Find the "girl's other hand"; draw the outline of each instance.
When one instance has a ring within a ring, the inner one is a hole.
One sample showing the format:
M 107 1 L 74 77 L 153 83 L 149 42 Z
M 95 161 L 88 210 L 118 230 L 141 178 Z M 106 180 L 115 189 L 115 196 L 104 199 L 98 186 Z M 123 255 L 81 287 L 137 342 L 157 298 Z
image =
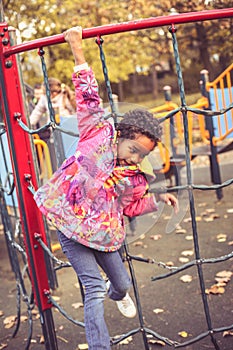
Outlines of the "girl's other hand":
M 173 206 L 175 214 L 177 214 L 179 210 L 179 208 L 178 201 L 176 197 L 170 193 L 161 193 L 163 194 L 158 194 L 158 198 L 160 202 L 161 201 L 170 206 Z

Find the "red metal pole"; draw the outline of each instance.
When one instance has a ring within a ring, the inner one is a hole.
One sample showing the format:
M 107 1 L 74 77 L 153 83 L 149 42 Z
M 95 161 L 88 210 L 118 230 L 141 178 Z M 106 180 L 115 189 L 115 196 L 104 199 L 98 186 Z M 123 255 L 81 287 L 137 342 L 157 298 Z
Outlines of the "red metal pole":
M 139 30 L 148 28 L 159 27 L 167 25 L 187 23 L 225 18 L 233 17 L 233 8 L 227 8 L 223 9 L 184 13 L 173 15 L 155 17 L 144 19 L 120 23 L 100 26 L 91 28 L 83 29 L 83 38 L 85 39 L 100 36 L 114 34 L 124 32 Z M 56 35 L 39 39 L 33 40 L 29 42 L 14 46 L 3 51 L 4 56 L 9 57 L 10 55 L 31 50 L 41 47 L 48 46 L 56 44 L 64 43 L 64 39 L 63 34 Z
M 10 39 L 7 25 L 0 23 L 0 35 L 1 39 L 0 46 L 0 57 L 2 57 L 0 65 L 0 75 L 1 97 L 0 102 L 2 106 L 3 117 L 6 128 L 14 176 L 14 180 L 16 188 L 20 214 L 28 260 L 30 275 L 37 305 L 40 311 L 51 308 L 51 303 L 50 305 L 44 292 L 49 290 L 48 278 L 46 268 L 43 250 L 35 238 L 35 233 L 39 234 L 45 243 L 46 238 L 43 218 L 36 205 L 32 194 L 29 189 L 31 184 L 37 186 L 37 179 L 35 170 L 30 137 L 18 124 L 17 118 L 21 118 L 23 122 L 27 124 L 22 96 L 21 83 L 15 54 L 8 60 L 3 55 L 3 51 L 10 49 Z

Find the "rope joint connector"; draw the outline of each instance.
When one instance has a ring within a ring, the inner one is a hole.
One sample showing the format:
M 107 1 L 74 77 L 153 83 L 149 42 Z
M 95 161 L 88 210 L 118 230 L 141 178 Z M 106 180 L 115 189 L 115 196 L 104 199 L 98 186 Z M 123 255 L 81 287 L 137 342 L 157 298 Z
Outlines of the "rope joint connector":
M 99 46 L 103 44 L 104 41 L 100 35 L 97 35 L 96 42 Z
M 43 56 L 45 53 L 44 49 L 42 47 L 38 49 L 38 54 L 39 56 Z
M 170 29 L 168 29 L 170 33 L 176 33 L 177 29 L 174 24 L 174 23 L 168 28 Z
M 34 237 L 37 241 L 38 240 L 42 238 L 42 235 L 40 233 L 36 232 L 34 233 Z
M 13 116 L 15 119 L 19 120 L 21 118 L 22 114 L 19 112 L 15 112 Z

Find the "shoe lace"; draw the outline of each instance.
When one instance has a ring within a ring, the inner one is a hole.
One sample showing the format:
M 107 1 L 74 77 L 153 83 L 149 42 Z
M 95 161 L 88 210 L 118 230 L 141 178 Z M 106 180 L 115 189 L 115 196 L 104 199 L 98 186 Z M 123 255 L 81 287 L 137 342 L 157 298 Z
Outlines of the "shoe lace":
M 131 305 L 129 299 L 126 297 L 122 299 L 121 302 L 123 307 L 126 308 L 130 306 Z

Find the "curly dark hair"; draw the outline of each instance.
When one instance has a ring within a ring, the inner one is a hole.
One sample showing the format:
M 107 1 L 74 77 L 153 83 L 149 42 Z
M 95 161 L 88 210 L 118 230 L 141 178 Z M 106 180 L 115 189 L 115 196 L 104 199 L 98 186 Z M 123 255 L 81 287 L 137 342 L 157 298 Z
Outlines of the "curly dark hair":
M 153 114 L 143 109 L 135 109 L 124 114 L 124 116 L 117 126 L 117 130 L 120 131 L 120 137 L 122 138 L 134 140 L 137 134 L 141 134 L 146 136 L 155 143 L 155 147 L 159 141 L 161 141 L 162 132 L 162 128 L 157 118 L 154 117 Z

